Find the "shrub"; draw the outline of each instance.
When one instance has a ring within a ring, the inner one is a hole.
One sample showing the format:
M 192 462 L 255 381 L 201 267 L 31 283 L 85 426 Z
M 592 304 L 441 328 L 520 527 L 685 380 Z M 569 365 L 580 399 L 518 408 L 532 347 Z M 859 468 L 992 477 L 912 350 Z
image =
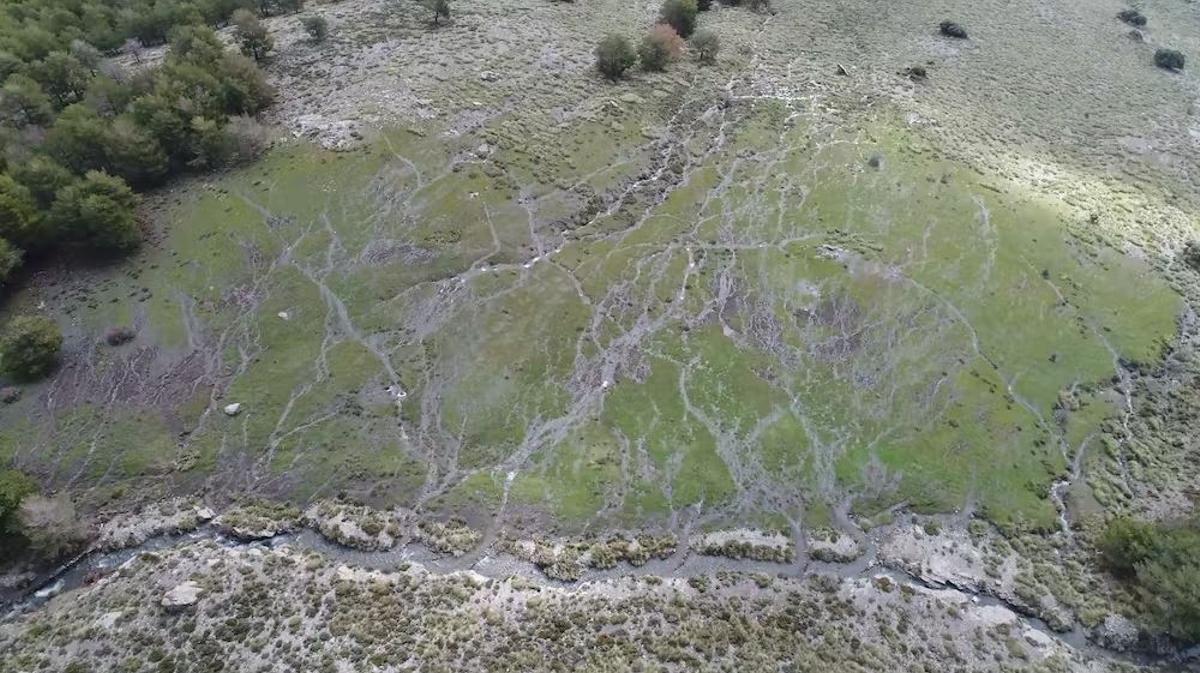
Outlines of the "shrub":
M 39 379 L 51 372 L 57 363 L 63 339 L 60 329 L 55 322 L 43 316 L 31 316 L 27 315 L 14 318 L 9 322 L 0 338 L 0 363 L 6 373 L 17 379 L 30 381 Z
M 232 14 L 232 21 L 235 27 L 235 31 L 242 53 L 256 61 L 262 60 L 273 47 L 273 40 L 266 29 L 255 15 L 246 9 L 239 9 Z
M 643 39 L 638 51 L 642 67 L 647 70 L 656 71 L 663 70 L 667 62 L 678 58 L 683 48 L 683 41 L 673 28 L 666 24 L 657 24 Z
M 313 42 L 319 43 L 324 41 L 328 34 L 328 22 L 324 17 L 316 16 L 302 18 L 301 22 L 304 29 L 309 35 Z
M 626 70 L 636 62 L 636 54 L 626 38 L 617 34 L 609 34 L 600 42 L 595 51 L 597 69 L 607 78 L 613 81 L 620 79 Z
M 116 347 L 127 343 L 135 338 L 136 332 L 132 328 L 125 326 L 114 326 L 106 330 L 104 339 L 108 345 Z
M 29 549 L 42 559 L 48 561 L 55 561 L 78 549 L 88 536 L 88 528 L 77 518 L 72 501 L 64 493 L 52 498 L 36 495 L 26 496 L 21 503 L 18 513 L 20 532 L 27 540 Z
M 939 27 L 940 33 L 945 36 L 958 39 L 966 39 L 968 36 L 967 32 L 964 27 L 957 23 L 952 21 L 947 20 L 942 22 Z
M 1171 49 L 1160 48 L 1155 53 L 1154 58 L 1154 62 L 1158 67 L 1171 70 L 1182 70 L 1185 66 L 1185 57 L 1181 52 Z
M 439 23 L 439 18 L 444 18 L 448 20 L 450 17 L 450 6 L 448 0 L 422 0 L 422 4 L 432 15 L 432 22 L 436 27 Z
M 697 33 L 692 37 L 691 46 L 695 51 L 699 60 L 704 63 L 712 63 L 716 61 L 716 57 L 719 49 L 719 40 L 715 32 L 704 30 Z
M 137 197 L 120 178 L 98 171 L 89 171 L 83 178 L 74 184 L 60 190 L 51 211 L 51 218 L 61 233 L 70 243 L 102 252 L 123 252 L 136 248 L 140 242 L 140 235 L 136 224 L 135 211 L 138 202 Z
M 1186 265 L 1194 271 L 1200 272 L 1200 241 L 1189 241 L 1184 247 L 1182 254 L 1182 259 Z
M 666 0 L 661 7 L 659 21 L 672 26 L 680 36 L 685 38 L 691 36 L 695 29 L 696 23 L 697 5 L 696 0 Z
M 1141 603 L 1139 607 L 1148 625 L 1185 641 L 1200 641 L 1200 520 L 1170 523 L 1148 523 L 1119 518 L 1108 525 L 1099 543 L 1102 558 L 1111 572 L 1131 583 Z
M 1147 18 L 1139 11 L 1135 9 L 1126 9 L 1119 12 L 1117 16 L 1120 20 L 1131 25 L 1139 27 L 1145 26 L 1147 22 Z

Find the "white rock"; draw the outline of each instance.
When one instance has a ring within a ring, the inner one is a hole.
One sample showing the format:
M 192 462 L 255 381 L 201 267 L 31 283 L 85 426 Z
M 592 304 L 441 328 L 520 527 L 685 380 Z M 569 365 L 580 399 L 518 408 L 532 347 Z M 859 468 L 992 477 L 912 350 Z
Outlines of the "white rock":
M 196 604 L 203 590 L 200 586 L 190 580 L 175 587 L 167 592 L 161 600 L 161 605 L 169 611 L 176 611 L 188 608 Z
M 223 410 L 226 415 L 231 416 L 235 416 L 240 413 L 241 407 L 241 403 L 232 403 L 225 406 Z
M 216 514 L 213 510 L 207 507 L 197 507 L 195 510 L 196 517 L 201 521 L 207 522 L 215 518 Z

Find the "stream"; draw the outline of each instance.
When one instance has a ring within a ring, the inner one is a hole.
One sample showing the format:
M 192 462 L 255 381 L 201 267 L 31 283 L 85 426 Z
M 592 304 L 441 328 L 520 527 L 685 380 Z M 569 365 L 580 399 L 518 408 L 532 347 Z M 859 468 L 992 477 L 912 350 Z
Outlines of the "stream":
M 1077 623 L 1067 632 L 1057 632 L 1040 619 L 994 596 L 943 583 L 930 582 L 899 569 L 885 566 L 878 559 L 877 548 L 887 531 L 875 529 L 861 539 L 863 553 L 850 564 L 802 560 L 788 564 L 693 554 L 684 543 L 667 559 L 654 558 L 637 567 L 623 564 L 608 570 L 589 569 L 578 583 L 564 582 L 546 577 L 534 564 L 506 554 L 492 555 L 482 549 L 459 557 L 436 554 L 417 542 L 384 551 L 360 551 L 329 541 L 311 528 L 262 540 L 242 541 L 225 536 L 217 527 L 208 522 L 190 533 L 156 535 L 137 545 L 113 551 L 90 550 L 40 577 L 26 589 L 0 594 L 0 606 L 9 605 L 0 621 L 10 620 L 40 608 L 54 596 L 83 587 L 112 572 L 137 555 L 209 540 L 228 548 L 272 548 L 285 546 L 318 552 L 336 562 L 350 566 L 380 570 L 394 570 L 408 563 L 419 563 L 434 574 L 470 571 L 495 580 L 515 576 L 544 585 L 569 589 L 583 584 L 632 576 L 688 577 L 710 575 L 723 571 L 798 577 L 817 572 L 831 574 L 847 581 L 885 576 L 900 584 L 913 584 L 931 589 L 952 589 L 964 594 L 976 605 L 1002 607 L 1014 612 L 1024 624 L 1091 657 L 1123 660 L 1135 664 L 1159 664 L 1170 670 L 1195 671 L 1200 659 L 1200 645 L 1166 654 L 1116 652 L 1093 644 Z

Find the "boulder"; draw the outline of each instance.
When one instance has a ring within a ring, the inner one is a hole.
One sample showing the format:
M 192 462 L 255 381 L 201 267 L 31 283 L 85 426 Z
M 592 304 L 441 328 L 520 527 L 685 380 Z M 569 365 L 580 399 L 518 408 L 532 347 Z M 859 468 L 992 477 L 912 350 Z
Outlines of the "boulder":
M 227 405 L 223 409 L 224 413 L 229 416 L 235 416 L 239 414 L 241 409 L 241 403 L 232 403 Z
M 191 581 L 187 581 L 175 587 L 167 592 L 163 597 L 160 604 L 169 612 L 177 612 L 185 610 L 195 605 L 203 591 L 202 587 Z

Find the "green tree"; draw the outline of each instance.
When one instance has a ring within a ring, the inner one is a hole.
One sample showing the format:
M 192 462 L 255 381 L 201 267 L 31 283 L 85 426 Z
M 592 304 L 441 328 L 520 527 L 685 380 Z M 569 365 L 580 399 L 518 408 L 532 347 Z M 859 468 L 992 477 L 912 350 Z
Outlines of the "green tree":
M 66 242 L 101 252 L 123 252 L 136 248 L 141 241 L 136 221 L 137 197 L 122 179 L 100 171 L 89 171 L 81 180 L 60 190 L 49 215 Z
M 167 173 L 168 167 L 168 158 L 156 138 L 145 128 L 137 124 L 132 115 L 122 115 L 114 120 L 109 127 L 105 140 L 105 149 L 107 168 L 134 186 L 148 186 L 160 183 Z
M 30 75 L 39 82 L 58 108 L 64 107 L 70 104 L 81 100 L 92 75 L 92 70 L 82 63 L 74 56 L 64 51 L 53 51 L 40 62 L 30 65 Z
M 26 250 L 42 250 L 52 243 L 47 223 L 38 210 L 36 201 L 28 188 L 14 180 L 10 175 L 0 174 L 0 236 Z
M 254 14 L 244 9 L 235 10 L 232 18 L 242 53 L 258 61 L 262 60 L 273 47 L 273 41 L 266 28 Z
M 696 17 L 698 10 L 696 0 L 665 0 L 660 11 L 660 22 L 665 23 L 673 27 L 680 36 L 686 38 L 693 34 L 696 24 Z
M 46 124 L 52 117 L 52 110 L 49 98 L 35 80 L 23 74 L 10 74 L 0 89 L 0 121 L 17 127 Z
M 51 155 L 77 173 L 105 167 L 105 149 L 109 123 L 93 109 L 83 104 L 74 104 L 63 110 L 48 133 L 46 139 L 46 147 Z
M 42 378 L 51 372 L 57 364 L 63 338 L 58 325 L 49 318 L 38 315 L 21 315 L 10 320 L 0 338 L 0 364 L 6 373 L 18 380 L 31 381 Z
M 53 202 L 58 190 L 69 184 L 75 179 L 68 170 L 48 157 L 37 155 L 28 160 L 14 165 L 10 172 L 12 178 L 28 189 L 39 209 L 43 211 L 49 209 Z
M 633 48 L 624 36 L 617 34 L 609 34 L 600 42 L 595 51 L 597 69 L 608 79 L 614 81 L 620 79 L 628 68 L 632 67 L 637 58 Z
M 719 41 L 718 37 L 714 32 L 707 30 L 703 30 L 696 33 L 691 40 L 691 47 L 695 50 L 698 60 L 703 63 L 714 63 L 719 49 Z

